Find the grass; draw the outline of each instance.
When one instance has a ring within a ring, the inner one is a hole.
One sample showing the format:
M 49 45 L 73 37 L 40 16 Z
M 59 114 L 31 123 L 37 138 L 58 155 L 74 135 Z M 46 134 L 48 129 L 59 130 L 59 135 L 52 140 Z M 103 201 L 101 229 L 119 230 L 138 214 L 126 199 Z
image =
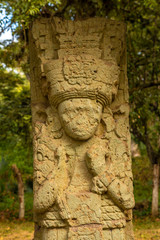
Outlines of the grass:
M 21 221 L 16 220 L 12 221 L 11 221 L 3 220 L 5 221 L 0 221 L 0 240 L 32 240 L 33 238 L 33 232 L 34 226 L 33 222 Z M 134 224 L 135 240 L 160 240 L 160 219 L 157 219 L 153 221 L 148 217 L 149 218 L 141 219 L 136 219 L 134 220 Z
M 134 226 L 135 240 L 160 240 L 160 219 L 158 218 L 154 220 L 153 220 L 149 217 L 147 217 L 143 219 L 135 219 L 134 222 Z
M 0 240 L 32 240 L 33 238 L 33 232 L 34 226 L 33 222 L 19 221 L 18 220 L 14 221 L 10 221 L 4 220 L 5 221 L 0 221 Z

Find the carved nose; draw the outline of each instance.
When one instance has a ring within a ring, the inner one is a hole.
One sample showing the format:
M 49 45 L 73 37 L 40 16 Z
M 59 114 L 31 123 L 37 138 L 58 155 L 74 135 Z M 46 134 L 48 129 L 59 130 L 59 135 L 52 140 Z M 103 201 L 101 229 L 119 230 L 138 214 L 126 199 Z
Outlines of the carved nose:
M 88 122 L 88 118 L 85 116 L 80 116 L 79 118 L 78 116 L 77 123 L 78 125 Z

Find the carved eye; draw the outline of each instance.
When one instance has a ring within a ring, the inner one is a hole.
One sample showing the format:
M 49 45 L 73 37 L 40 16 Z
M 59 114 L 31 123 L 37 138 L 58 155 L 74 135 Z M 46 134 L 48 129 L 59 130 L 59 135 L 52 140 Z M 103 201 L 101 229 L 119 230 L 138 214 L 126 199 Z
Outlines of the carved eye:
M 52 123 L 53 121 L 50 117 L 48 120 L 48 123 Z
M 73 78 L 71 78 L 68 80 L 69 84 L 74 85 L 77 83 L 77 80 Z
M 43 156 L 41 152 L 37 152 L 37 158 L 39 161 L 43 161 Z

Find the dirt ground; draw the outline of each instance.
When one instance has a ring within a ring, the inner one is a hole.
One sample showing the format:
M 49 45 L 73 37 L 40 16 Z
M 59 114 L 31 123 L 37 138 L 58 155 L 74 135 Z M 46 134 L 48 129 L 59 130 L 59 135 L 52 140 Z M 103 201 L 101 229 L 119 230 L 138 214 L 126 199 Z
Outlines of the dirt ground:
M 14 221 L 15 222 L 8 221 L 4 220 L 6 221 L 0 221 L 0 240 L 32 240 L 33 238 L 33 234 L 34 224 L 32 222 L 28 222 L 22 221 L 24 222 Z
M 148 217 L 144 219 L 136 219 L 134 222 L 134 228 L 135 240 L 160 240 L 160 219 L 158 218 L 153 221 L 152 221 L 150 217 Z
M 32 240 L 33 238 L 33 233 L 34 225 L 32 222 L 28 222 L 24 221 L 23 222 L 17 221 L 8 221 L 4 220 L 6 221 L 0 221 L 0 240 Z M 160 220 L 155 221 L 153 222 L 150 220 L 138 220 L 134 222 L 134 224 L 135 240 L 160 240 Z
M 135 231 L 135 240 L 160 240 L 160 229 L 146 229 L 142 230 L 139 230 Z

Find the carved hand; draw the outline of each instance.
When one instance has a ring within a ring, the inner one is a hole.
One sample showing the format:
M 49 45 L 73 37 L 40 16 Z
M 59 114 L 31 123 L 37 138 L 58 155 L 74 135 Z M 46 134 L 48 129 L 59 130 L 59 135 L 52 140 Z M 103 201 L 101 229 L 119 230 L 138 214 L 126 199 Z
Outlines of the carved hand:
M 91 191 L 97 193 L 98 194 L 102 194 L 106 192 L 107 192 L 107 187 L 104 185 L 103 180 L 102 182 L 100 176 L 96 176 L 92 179 L 93 185 Z
M 70 212 L 66 199 L 65 193 L 61 192 L 63 193 L 58 193 L 57 196 L 56 200 L 59 208 L 60 210 L 60 214 L 63 220 L 64 219 L 69 219 L 71 214 L 70 213 Z

